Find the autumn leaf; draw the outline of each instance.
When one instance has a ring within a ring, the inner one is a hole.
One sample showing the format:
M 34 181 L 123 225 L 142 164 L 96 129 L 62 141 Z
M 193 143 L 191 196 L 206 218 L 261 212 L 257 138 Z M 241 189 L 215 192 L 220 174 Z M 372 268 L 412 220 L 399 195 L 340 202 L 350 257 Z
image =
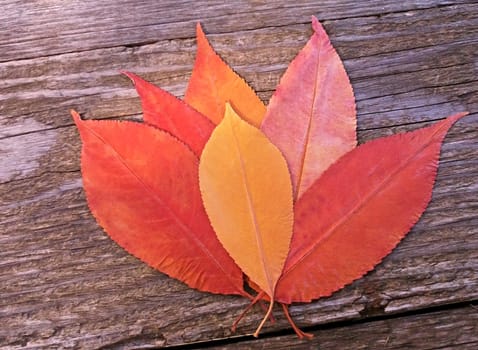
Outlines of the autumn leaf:
M 430 201 L 437 170 L 440 147 L 447 131 L 456 121 L 468 113 L 460 113 L 426 128 L 374 140 L 355 148 L 326 170 L 323 174 L 296 203 L 294 233 L 287 261 L 277 288 L 276 299 L 283 303 L 306 302 L 329 295 L 373 269 L 400 241 L 420 217 Z
M 214 128 L 214 125 L 210 120 L 190 106 L 164 90 L 146 81 L 134 74 L 129 72 L 123 72 L 132 80 L 141 99 L 143 112 L 143 117 L 145 122 L 167 131 L 178 138 L 189 146 L 198 157 L 199 157 Z
M 111 238 L 126 250 L 151 266 L 200 290 L 216 293 L 246 295 L 242 287 L 242 272 L 223 249 L 210 225 L 202 204 L 198 187 L 198 159 L 189 148 L 168 133 L 147 125 L 132 122 L 106 121 L 82 121 L 76 112 L 71 112 L 78 128 L 83 142 L 81 165 L 83 180 L 83 184 L 92 213 Z
M 342 63 L 318 21 L 312 18 L 313 35 L 286 71 L 267 108 L 248 85 L 211 48 L 199 24 L 197 28 L 198 47 L 196 60 L 184 101 L 131 73 L 125 73 L 134 83 L 142 102 L 145 123 L 110 121 L 84 121 L 76 112 L 72 113 L 83 143 L 81 163 L 84 187 L 90 208 L 98 222 L 119 245 L 151 266 L 202 291 L 245 296 L 252 301 L 233 325 L 233 330 L 245 313 L 259 300 L 270 304 L 254 335 L 257 336 L 276 303 L 280 303 L 287 319 L 299 337 L 312 337 L 295 326 L 287 307 L 291 302 L 307 302 L 329 295 L 373 269 L 399 242 L 417 221 L 430 201 L 437 170 L 440 147 L 449 128 L 467 113 L 460 113 L 422 129 L 373 140 L 356 148 L 356 121 L 353 91 Z M 258 292 L 253 297 L 243 289 L 244 280 Z
M 292 187 L 286 163 L 280 152 L 260 130 L 242 120 L 234 111 L 231 106 L 227 104 L 224 118 L 214 131 L 204 149 L 200 160 L 199 173 L 201 193 L 208 216 L 221 243 L 245 274 L 265 292 L 273 300 L 270 304 L 269 314 L 272 308 L 276 285 L 281 273 L 289 248 L 293 222 Z M 262 322 L 256 333 L 261 329 Z
M 265 112 L 265 106 L 251 87 L 224 62 L 214 51 L 210 45 L 199 23 L 196 28 L 197 36 L 197 53 L 193 71 L 187 88 L 184 100 L 187 103 L 210 119 L 214 124 L 218 124 L 223 118 L 225 111 L 225 104 L 230 103 L 240 116 L 254 126 L 259 127 L 264 116 Z
M 332 46 L 325 31 L 316 18 L 312 16 L 312 24 L 314 33 L 306 45 L 290 64 L 268 105 L 266 114 L 262 123 L 261 129 L 282 152 L 287 161 L 291 174 L 294 191 L 294 198 L 300 197 L 329 166 L 344 154 L 354 148 L 356 144 L 355 130 L 356 126 L 355 105 L 353 91 L 341 60 Z

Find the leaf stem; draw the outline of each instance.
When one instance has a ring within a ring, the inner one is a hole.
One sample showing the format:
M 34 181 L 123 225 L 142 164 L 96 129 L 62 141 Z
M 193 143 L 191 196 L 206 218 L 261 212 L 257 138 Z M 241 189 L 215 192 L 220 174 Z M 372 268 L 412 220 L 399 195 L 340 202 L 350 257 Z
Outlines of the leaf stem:
M 253 336 L 257 338 L 259 335 L 260 331 L 271 314 L 273 308 L 274 302 L 274 301 L 271 297 L 271 301 L 267 312 L 259 325 L 253 335 Z
M 267 311 L 267 309 L 266 304 L 265 306 L 263 300 L 259 300 L 259 302 L 258 302 L 262 310 L 265 312 Z M 269 315 L 269 319 L 272 325 L 273 324 L 275 323 L 275 319 L 273 314 L 272 313 Z
M 235 332 L 237 328 L 237 326 L 240 321 L 253 306 L 262 298 L 265 293 L 266 292 L 260 291 L 262 292 L 258 293 L 256 297 L 252 299 L 252 300 L 250 303 L 236 319 L 231 327 L 232 332 Z
M 297 335 L 300 339 L 304 338 L 304 337 L 310 340 L 311 339 L 315 336 L 313 334 L 304 332 L 298 328 L 296 324 L 294 322 L 289 313 L 287 305 L 280 303 L 284 312 L 285 315 L 288 321 Z

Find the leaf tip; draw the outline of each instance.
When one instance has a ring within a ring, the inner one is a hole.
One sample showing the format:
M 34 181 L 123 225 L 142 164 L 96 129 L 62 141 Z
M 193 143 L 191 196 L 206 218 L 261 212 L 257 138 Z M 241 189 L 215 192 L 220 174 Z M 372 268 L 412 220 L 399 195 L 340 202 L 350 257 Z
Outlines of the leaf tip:
M 226 101 L 225 106 L 225 114 L 234 113 L 235 113 L 235 112 L 229 101 Z
M 81 117 L 79 113 L 73 109 L 71 109 L 70 112 L 71 115 L 76 125 L 77 125 L 82 121 Z
M 314 16 L 312 16 L 312 27 L 315 33 L 320 36 L 327 36 L 326 32 L 324 28 L 317 18 Z
M 439 125 L 447 130 L 448 130 L 459 120 L 464 117 L 468 115 L 470 113 L 467 111 L 463 111 L 465 112 L 460 112 L 453 115 L 447 117 L 440 122 L 436 124 L 437 126 Z
M 133 83 L 134 84 L 136 84 L 137 78 L 140 78 L 137 75 L 128 71 L 121 70 L 120 73 L 128 77 Z
M 225 109 L 223 121 L 229 120 L 231 122 L 235 123 L 239 123 L 243 122 L 247 124 L 249 124 L 247 121 L 241 118 L 232 105 L 228 100 L 225 104 Z
M 196 27 L 196 35 L 198 47 L 201 45 L 205 45 L 209 46 L 209 44 L 206 36 L 203 30 L 202 26 L 200 22 L 197 22 Z
M 196 34 L 198 35 L 200 33 L 204 34 L 202 28 L 201 22 L 198 21 L 196 24 Z
M 453 124 L 454 123 L 464 117 L 470 114 L 469 113 L 468 111 L 462 111 L 464 112 L 460 112 L 448 117 L 447 119 Z

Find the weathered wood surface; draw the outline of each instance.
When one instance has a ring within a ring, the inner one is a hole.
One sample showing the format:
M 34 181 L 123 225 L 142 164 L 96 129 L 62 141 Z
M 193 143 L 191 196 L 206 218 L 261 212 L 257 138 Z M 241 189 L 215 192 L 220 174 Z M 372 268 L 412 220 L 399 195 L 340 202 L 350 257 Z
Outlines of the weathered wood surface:
M 477 309 L 467 306 L 478 301 L 478 117 L 477 77 L 478 65 L 478 5 L 472 1 L 323 1 L 320 5 L 315 1 L 240 1 L 228 4 L 222 1 L 30 1 L 10 0 L 0 3 L 0 323 L 0 347 L 8 349 L 27 348 L 144 348 L 154 346 L 203 346 L 216 344 L 220 347 L 239 346 L 246 348 L 317 348 L 401 348 L 476 348 Z M 80 141 L 67 111 L 74 107 L 87 118 L 140 118 L 140 103 L 129 81 L 117 72 L 123 68 L 137 73 L 178 95 L 183 94 L 195 56 L 194 23 L 200 19 L 215 48 L 267 101 L 286 66 L 311 35 L 310 16 L 315 15 L 324 23 L 349 72 L 358 102 L 358 134 L 361 142 L 390 133 L 415 128 L 455 112 L 467 110 L 472 114 L 459 122 L 450 131 L 443 146 L 438 177 L 430 206 L 404 242 L 372 272 L 329 298 L 290 308 L 295 321 L 318 335 L 312 343 L 301 342 L 288 333 L 290 327 L 278 311 L 276 324 L 264 328 L 264 338 L 252 341 L 245 335 L 253 331 L 262 314 L 259 309 L 247 316 L 233 338 L 228 326 L 246 305 L 247 300 L 198 292 L 153 270 L 124 252 L 101 231 L 88 211 L 81 185 L 79 166 Z
M 413 315 L 362 322 L 333 324 L 321 327 L 317 330 L 313 331 L 314 337 L 311 341 L 305 340 L 299 341 L 295 335 L 281 335 L 263 339 L 238 342 L 234 344 L 235 348 L 242 349 L 318 349 L 325 350 L 348 349 L 446 349 L 475 350 L 478 346 L 478 316 L 477 307 L 467 306 L 456 309 Z M 230 345 L 217 345 L 209 349 L 227 349 Z

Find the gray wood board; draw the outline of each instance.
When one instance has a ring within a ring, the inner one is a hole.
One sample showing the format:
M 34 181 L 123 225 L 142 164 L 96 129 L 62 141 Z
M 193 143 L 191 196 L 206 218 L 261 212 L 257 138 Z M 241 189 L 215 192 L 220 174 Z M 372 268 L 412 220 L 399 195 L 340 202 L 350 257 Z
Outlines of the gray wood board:
M 91 1 L 49 2 L 4 1 L 1 6 L 0 55 L 0 303 L 0 346 L 6 348 L 121 348 L 178 345 L 231 337 L 229 326 L 248 302 L 240 298 L 198 292 L 142 264 L 113 243 L 95 222 L 86 205 L 79 168 L 80 140 L 68 112 L 73 107 L 86 118 L 141 118 L 141 107 L 131 82 L 117 71 L 131 70 L 179 96 L 183 95 L 195 57 L 194 26 L 200 19 L 215 49 L 256 89 L 263 100 L 267 102 L 286 67 L 311 35 L 310 16 L 315 14 L 322 21 L 345 64 L 357 97 L 359 141 L 363 142 L 381 136 L 422 127 L 429 122 L 463 110 L 472 113 L 452 127 L 442 147 L 440 167 L 430 206 L 405 240 L 374 271 L 328 298 L 291 307 L 292 316 L 302 328 L 399 314 L 476 300 L 478 293 L 478 123 L 477 72 L 478 4 L 446 1 L 370 1 L 365 5 L 354 1 L 296 2 L 293 6 L 285 1 L 224 3 L 220 2 Z M 237 336 L 253 332 L 263 313 L 258 307 L 242 321 Z M 280 332 L 290 327 L 278 309 L 276 324 L 267 324 L 264 333 Z M 442 316 L 453 334 L 460 324 Z M 429 349 L 443 343 L 430 337 Z M 466 320 L 474 320 L 465 307 L 452 312 L 467 312 Z M 467 332 L 463 341 L 477 342 Z M 261 341 L 243 345 L 262 348 Z M 429 323 L 427 313 L 416 317 Z M 385 338 L 379 333 L 376 345 Z M 317 340 L 326 343 L 328 334 Z
M 431 349 L 446 349 L 473 350 L 478 347 L 478 315 L 476 307 L 466 306 L 461 308 L 408 316 L 341 325 L 330 325 L 311 332 L 315 337 L 311 340 L 298 341 L 296 335 L 284 335 L 246 341 L 209 347 L 216 350 L 232 348 L 237 349 L 318 349 L 325 350 L 348 349 L 395 349 L 399 350 L 408 349 L 426 350 Z

